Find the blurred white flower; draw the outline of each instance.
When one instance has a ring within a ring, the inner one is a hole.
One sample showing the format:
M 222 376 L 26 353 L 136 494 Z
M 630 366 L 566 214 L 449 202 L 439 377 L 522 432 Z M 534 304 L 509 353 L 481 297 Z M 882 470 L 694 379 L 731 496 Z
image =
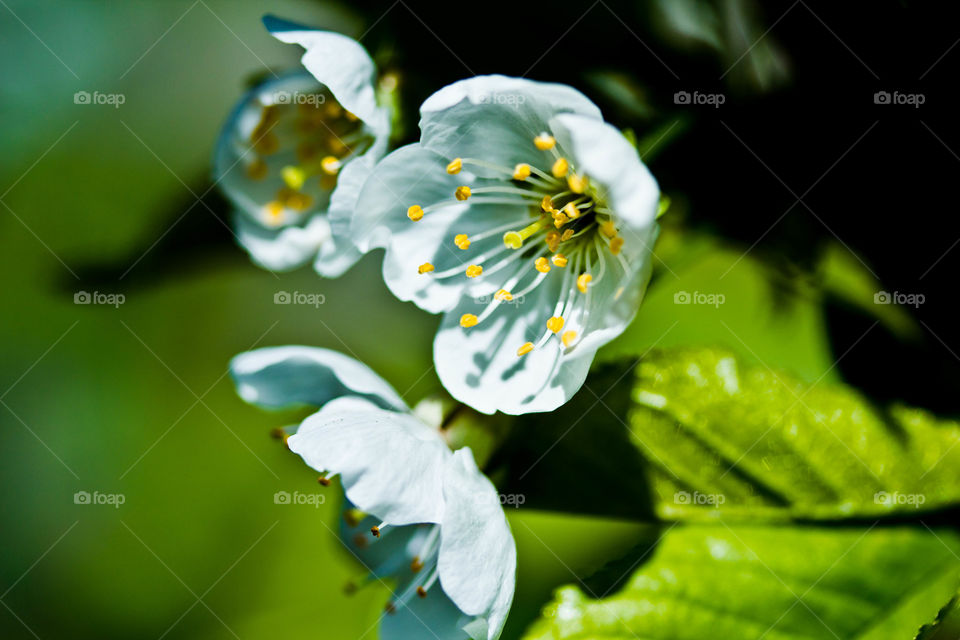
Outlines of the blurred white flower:
M 622 332 L 635 315 L 650 277 L 652 245 L 657 235 L 658 186 L 633 147 L 619 131 L 603 121 L 597 107 L 578 91 L 566 86 L 488 75 L 458 82 L 434 94 L 421 106 L 421 141 L 394 151 L 379 163 L 363 187 L 349 228 L 352 239 L 361 251 L 385 246 L 384 279 L 394 294 L 431 312 L 446 314 L 433 346 L 438 375 L 450 395 L 482 412 L 522 413 L 551 410 L 567 401 L 581 386 L 597 349 Z
M 272 270 L 290 270 L 313 260 L 320 275 L 338 276 L 355 262 L 360 254 L 345 237 L 341 237 L 331 225 L 337 211 L 347 216 L 352 210 L 362 184 L 373 165 L 386 151 L 390 128 L 388 110 L 376 104 L 375 65 L 361 45 L 345 35 L 308 28 L 268 16 L 263 21 L 270 32 L 281 41 L 299 44 L 306 49 L 302 59 L 304 69 L 269 79 L 250 90 L 236 105 L 219 136 L 214 159 L 214 178 L 235 207 L 235 229 L 240 242 L 257 264 Z
M 270 408 L 305 403 L 323 407 L 305 420 L 286 445 L 326 478 L 339 475 L 347 497 L 354 507 L 346 511 L 345 540 L 374 577 L 394 576 L 398 586 L 381 623 L 380 637 L 387 640 L 417 637 L 492 639 L 499 637 L 513 598 L 516 563 L 515 545 L 495 488 L 477 467 L 469 447 L 451 451 L 439 431 L 412 413 L 392 388 L 366 366 L 334 351 L 305 347 L 279 347 L 248 352 L 235 357 L 230 368 L 241 396 L 247 401 Z

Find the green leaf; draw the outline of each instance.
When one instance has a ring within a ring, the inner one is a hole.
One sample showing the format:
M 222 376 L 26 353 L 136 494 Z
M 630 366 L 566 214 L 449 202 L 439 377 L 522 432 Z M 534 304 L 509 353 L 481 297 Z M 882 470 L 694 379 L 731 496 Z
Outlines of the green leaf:
M 524 638 L 528 640 L 702 640 L 706 638 L 785 640 L 879 640 L 912 638 L 921 624 L 934 618 L 940 604 L 956 592 L 960 571 L 960 539 L 952 532 L 910 528 L 845 529 L 711 526 L 679 526 L 669 529 L 647 563 L 634 572 L 621 590 L 608 598 L 605 594 L 585 594 L 578 587 L 562 587 Z
M 629 419 L 631 441 L 643 454 L 650 466 L 658 516 L 669 518 L 729 516 L 818 519 L 913 514 L 958 503 L 960 495 L 960 424 L 937 419 L 925 411 L 900 407 L 879 411 L 851 388 L 842 385 L 808 384 L 762 365 L 746 364 L 731 353 L 717 349 L 680 348 L 649 353 L 636 368 Z
M 916 636 L 915 640 L 955 640 L 960 637 L 960 592 L 952 597 L 948 603 L 939 611 L 935 620 L 929 624 L 924 625 Z

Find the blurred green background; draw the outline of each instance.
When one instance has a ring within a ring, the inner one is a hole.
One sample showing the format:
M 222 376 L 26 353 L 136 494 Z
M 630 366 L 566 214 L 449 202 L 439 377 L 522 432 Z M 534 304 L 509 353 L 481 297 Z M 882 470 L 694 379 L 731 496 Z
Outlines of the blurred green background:
M 342 585 L 359 572 L 332 534 L 339 513 L 334 487 L 323 507 L 273 504 L 275 491 L 321 492 L 313 473 L 269 436 L 271 429 L 296 420 L 297 414 L 266 414 L 238 400 L 226 371 L 231 356 L 259 345 L 306 344 L 340 349 L 371 365 L 413 403 L 438 385 L 431 366 L 431 340 L 438 320 L 392 298 L 379 277 L 379 255 L 369 256 L 343 278 L 325 282 L 308 270 L 276 275 L 257 269 L 233 243 L 209 185 L 209 157 L 221 122 L 251 76 L 296 65 L 300 51 L 272 40 L 259 23 L 265 4 L 251 1 L 121 2 L 0 0 L 0 149 L 0 256 L 3 290 L 0 431 L 0 638 L 238 638 L 293 637 L 372 638 L 388 591 L 376 585 L 348 598 Z M 677 227 L 664 230 L 656 279 L 640 316 L 628 334 L 606 350 L 606 358 L 636 354 L 637 345 L 722 344 L 751 359 L 791 370 L 809 381 L 837 379 L 820 289 L 810 285 L 777 286 L 777 275 L 743 251 Z M 650 524 L 512 509 L 508 515 L 519 547 L 519 588 L 505 637 L 516 638 L 556 586 L 588 575 L 657 533 Z M 289 1 L 270 3 L 271 13 L 360 36 L 377 12 L 363 19 L 333 5 Z M 318 308 L 272 304 L 276 291 L 323 293 L 327 302 Z M 679 291 L 724 294 L 727 302 L 719 307 L 673 304 Z M 76 91 L 123 94 L 122 106 L 74 104 Z M 121 306 L 74 304 L 80 291 L 125 295 Z M 75 504 L 74 495 L 79 492 L 123 495 L 123 505 Z M 873 293 L 869 279 L 853 295 L 863 305 Z M 764 202 L 741 202 L 737 214 L 748 216 Z M 849 254 L 838 250 L 834 259 L 858 271 Z M 894 313 L 883 321 L 895 330 L 904 320 Z M 672 215 L 684 219 L 682 198 Z

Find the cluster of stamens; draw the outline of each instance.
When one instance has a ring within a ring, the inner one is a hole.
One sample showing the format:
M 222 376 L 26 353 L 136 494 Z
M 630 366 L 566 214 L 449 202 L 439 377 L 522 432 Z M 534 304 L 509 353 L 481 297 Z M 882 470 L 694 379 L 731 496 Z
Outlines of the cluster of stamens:
M 283 94 L 286 100 L 279 102 L 266 97 L 261 99 L 259 120 L 245 141 L 242 157 L 247 178 L 257 183 L 271 179 L 278 185 L 273 197 L 261 205 L 261 220 L 268 225 L 275 226 L 300 219 L 306 213 L 323 203 L 317 201 L 334 188 L 339 171 L 349 158 L 366 150 L 372 139 L 357 117 L 345 109 L 328 93 L 288 93 Z
M 457 186 L 452 199 L 423 206 L 416 204 L 409 206 L 406 216 L 416 224 L 432 211 L 467 201 L 478 204 L 521 204 L 530 212 L 525 224 L 494 228 L 473 236 L 458 232 L 451 240 L 458 250 L 469 251 L 472 244 L 502 234 L 503 246 L 482 252 L 466 266 L 440 271 L 430 262 L 420 264 L 418 272 L 436 278 L 492 276 L 524 259 L 533 269 L 521 268 L 502 276 L 501 285 L 484 311 L 478 315 L 467 313 L 460 318 L 461 327 L 468 329 L 481 323 L 501 304 L 529 294 L 549 277 L 562 277 L 561 292 L 553 313 L 545 322 L 546 331 L 537 342 L 526 342 L 518 347 L 517 356 L 523 356 L 546 344 L 555 335 L 564 348 L 571 347 L 578 339 L 577 326 L 585 327 L 590 289 L 605 276 L 608 259 L 618 260 L 626 272 L 627 266 L 621 253 L 625 239 L 620 236 L 611 210 L 606 207 L 597 189 L 558 150 L 555 138 L 545 132 L 532 139 L 534 148 L 549 153 L 549 167 L 543 169 L 532 163 L 521 163 L 510 169 L 478 159 L 455 157 L 446 167 L 446 174 L 455 175 L 471 165 L 502 175 L 503 186 Z M 520 289 L 514 290 L 522 281 L 532 279 Z

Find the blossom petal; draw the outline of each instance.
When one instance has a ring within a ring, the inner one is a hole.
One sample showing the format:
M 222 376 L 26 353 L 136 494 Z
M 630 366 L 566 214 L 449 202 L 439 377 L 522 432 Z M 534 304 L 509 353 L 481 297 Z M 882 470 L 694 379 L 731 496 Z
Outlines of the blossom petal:
M 402 607 L 395 612 L 382 617 L 379 632 L 380 640 L 408 640 L 412 638 L 420 638 L 432 640 L 465 640 L 466 636 L 463 627 L 471 619 L 464 615 L 450 599 L 438 588 L 430 590 L 425 598 L 413 597 Z
M 561 114 L 554 118 L 553 123 L 559 143 L 568 149 L 576 162 L 577 170 L 587 174 L 592 182 L 602 187 L 603 197 L 615 212 L 618 220 L 635 230 L 645 230 L 655 222 L 659 199 L 659 188 L 656 181 L 640 159 L 636 150 L 616 128 L 604 121 L 573 114 Z
M 321 248 L 314 265 L 315 270 L 322 276 L 331 278 L 340 276 L 356 263 L 363 255 L 350 238 L 349 225 L 363 185 L 369 176 L 376 162 L 382 155 L 381 146 L 385 145 L 385 140 L 378 140 L 368 153 L 347 163 L 345 167 L 341 169 L 337 178 L 337 185 L 331 197 L 327 217 L 330 226 L 331 238 Z
M 354 402 L 342 402 L 354 398 L 342 398 L 331 403 L 305 420 L 296 434 L 287 439 L 288 447 L 314 469 L 340 475 L 346 495 L 361 510 L 396 526 L 423 523 L 440 523 L 444 507 L 443 486 L 444 462 L 451 454 L 438 432 L 427 427 L 412 415 L 369 406 L 365 409 Z
M 479 471 L 468 447 L 455 452 L 447 461 L 444 483 L 445 510 L 441 532 L 441 543 L 439 560 L 440 582 L 444 590 L 459 609 L 470 615 L 484 617 L 487 623 L 487 638 L 491 640 L 499 636 L 513 600 L 516 568 L 516 548 L 496 490 L 489 480 Z
M 517 163 L 526 162 L 544 166 L 551 157 L 548 152 L 538 150 L 533 143 L 534 137 L 548 129 L 549 122 L 556 114 L 573 113 L 600 121 L 600 111 L 586 96 L 569 86 L 496 75 L 474 77 L 448 85 L 428 98 L 421 107 L 421 140 L 423 145 L 447 158 L 468 157 L 496 163 L 510 169 Z
M 381 131 L 386 123 L 386 115 L 377 105 L 374 87 L 376 71 L 374 63 L 367 52 L 358 42 L 347 36 L 333 32 L 314 29 L 268 15 L 263 20 L 266 27 L 276 38 L 284 42 L 298 44 L 306 49 L 301 61 L 303 65 L 312 75 L 329 88 L 339 103 L 374 129 Z
M 296 346 L 285 346 L 259 349 L 237 355 L 231 362 L 231 373 L 240 395 L 245 401 L 262 406 L 276 408 L 300 404 L 321 406 L 333 399 L 348 395 L 358 396 L 370 400 L 380 407 L 397 411 L 407 411 L 406 405 L 394 389 L 367 366 L 340 353 L 326 349 Z
M 314 216 L 303 226 L 293 226 L 272 228 L 253 222 L 246 214 L 238 213 L 234 216 L 234 227 L 239 243 L 250 255 L 255 264 L 272 271 L 285 271 L 297 268 L 312 260 L 322 246 L 328 254 L 325 263 L 334 262 L 332 257 L 336 250 L 331 241 L 330 225 L 324 217 Z
M 394 151 L 378 164 L 364 186 L 357 204 L 350 231 L 354 243 L 364 252 L 379 245 L 388 247 L 383 266 L 383 277 L 391 290 L 400 300 L 412 301 L 424 310 L 435 313 L 451 308 L 464 293 L 480 296 L 492 293 L 497 287 L 495 282 L 484 277 L 469 279 L 463 274 L 473 259 L 487 251 L 505 252 L 501 234 L 496 234 L 462 252 L 453 241 L 457 234 L 472 235 L 514 222 L 519 228 L 529 216 L 528 205 L 503 203 L 503 199 L 485 204 L 475 195 L 465 202 L 455 201 L 453 194 L 458 186 L 465 185 L 474 188 L 493 185 L 493 181 L 476 178 L 466 170 L 451 176 L 444 170 L 448 160 L 415 143 Z M 411 205 L 426 206 L 445 201 L 447 206 L 428 211 L 420 221 L 411 221 L 406 212 Z M 418 274 L 418 267 L 425 263 L 433 264 L 435 272 Z M 455 275 L 439 277 L 447 269 Z

